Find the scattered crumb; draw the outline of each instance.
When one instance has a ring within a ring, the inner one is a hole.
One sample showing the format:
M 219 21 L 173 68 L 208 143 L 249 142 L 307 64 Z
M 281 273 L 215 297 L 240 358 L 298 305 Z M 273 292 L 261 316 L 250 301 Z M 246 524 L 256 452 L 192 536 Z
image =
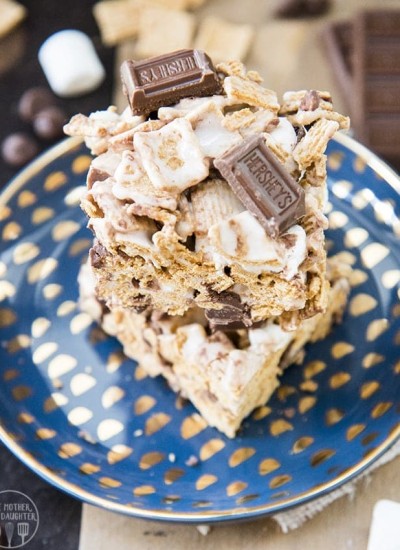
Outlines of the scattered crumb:
M 211 529 L 211 528 L 209 525 L 204 524 L 196 526 L 196 528 L 199 532 L 201 535 L 206 536 L 208 535 Z
M 143 431 L 142 429 L 138 429 L 134 431 L 133 434 L 135 437 L 139 437 L 143 435 Z
M 196 456 L 192 455 L 185 461 L 185 465 L 190 466 L 190 467 L 193 466 L 197 465 L 199 463 L 199 459 Z
M 169 453 L 168 455 L 168 459 L 171 463 L 175 463 L 176 459 L 176 455 L 173 453 Z

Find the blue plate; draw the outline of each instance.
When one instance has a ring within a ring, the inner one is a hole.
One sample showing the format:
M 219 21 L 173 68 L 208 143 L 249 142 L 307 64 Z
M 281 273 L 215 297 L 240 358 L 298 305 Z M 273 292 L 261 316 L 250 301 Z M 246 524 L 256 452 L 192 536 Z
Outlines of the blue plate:
M 400 436 L 400 256 L 399 181 L 396 175 L 370 152 L 344 135 L 329 145 L 330 223 L 328 243 L 332 252 L 339 252 L 354 268 L 351 297 L 345 318 L 326 340 L 309 347 L 304 364 L 287 370 L 282 379 L 282 385 L 268 404 L 249 416 L 235 441 L 204 425 L 191 404 L 183 404 L 161 379 L 150 379 L 135 363 L 125 358 L 117 341 L 104 335 L 77 307 L 78 292 L 77 275 L 92 240 L 78 203 L 90 159 L 84 147 L 73 140 L 67 140 L 34 162 L 3 191 L 0 206 L 0 232 L 3 240 L 0 261 L 0 317 L 1 337 L 0 360 L 0 437 L 13 453 L 48 482 L 84 501 L 130 515 L 171 521 L 204 522 L 250 518 L 280 511 L 321 495 L 348 481 L 381 455 Z

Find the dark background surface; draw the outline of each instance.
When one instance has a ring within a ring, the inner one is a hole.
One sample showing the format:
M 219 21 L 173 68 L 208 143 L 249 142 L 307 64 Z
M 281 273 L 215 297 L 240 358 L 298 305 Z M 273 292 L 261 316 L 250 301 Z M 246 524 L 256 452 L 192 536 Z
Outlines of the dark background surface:
M 12 132 L 21 131 L 32 133 L 29 125 L 21 121 L 17 114 L 18 101 L 24 91 L 32 86 L 42 85 L 47 86 L 47 82 L 38 62 L 37 53 L 40 46 L 48 36 L 61 29 L 72 28 L 84 31 L 93 39 L 96 48 L 109 76 L 99 89 L 83 97 L 68 99 L 59 99 L 57 104 L 65 110 L 67 117 L 79 112 L 88 113 L 93 110 L 107 107 L 111 101 L 114 50 L 101 46 L 98 28 L 92 16 L 92 7 L 95 2 L 88 0 L 18 0 L 28 9 L 28 16 L 21 26 L 0 42 L 0 142 Z M 40 521 L 39 529 L 33 540 L 23 547 L 29 550 L 74 550 L 78 548 L 81 510 L 81 503 L 52 488 L 20 463 L 4 446 L 0 443 L 0 491 L 13 490 L 24 492 L 34 501 L 39 511 Z M 0 160 L 0 189 L 19 171 Z M 42 151 L 53 144 L 42 140 L 39 145 Z

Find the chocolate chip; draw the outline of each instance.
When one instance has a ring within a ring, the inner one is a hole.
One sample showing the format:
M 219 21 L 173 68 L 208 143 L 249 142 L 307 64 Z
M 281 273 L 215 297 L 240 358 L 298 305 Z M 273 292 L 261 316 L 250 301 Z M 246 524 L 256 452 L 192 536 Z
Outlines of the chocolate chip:
M 2 158 L 9 165 L 17 167 L 21 167 L 30 161 L 38 154 L 39 148 L 34 139 L 27 134 L 19 132 L 10 135 L 2 142 L 1 149 Z
M 320 98 L 317 91 L 313 90 L 308 90 L 302 99 L 300 105 L 300 109 L 306 111 L 312 111 L 316 110 L 319 106 L 320 102 Z
M 106 248 L 97 242 L 96 242 L 89 252 L 89 255 L 91 266 L 96 269 L 96 268 L 100 268 L 103 266 L 104 260 L 107 254 L 107 252 Z
M 321 15 L 327 12 L 331 5 L 331 0 L 284 0 L 275 13 L 276 16 L 284 18 L 311 17 Z
M 40 111 L 35 117 L 33 123 L 33 128 L 36 134 L 41 138 L 47 140 L 53 140 L 58 138 L 63 135 L 63 126 L 66 120 L 66 116 L 63 110 L 55 106 L 50 106 Z
M 55 103 L 55 99 L 51 92 L 47 88 L 41 87 L 34 87 L 27 90 L 21 97 L 18 106 L 18 112 L 21 119 L 27 122 L 33 122 L 34 118 L 39 112 Z
M 222 309 L 209 309 L 205 310 L 205 315 L 209 323 L 211 330 L 230 330 L 243 328 L 251 326 L 252 323 L 250 311 L 247 305 L 242 303 L 239 295 L 233 292 L 225 291 L 218 293 L 210 289 L 209 292 L 210 297 L 213 302 L 222 306 Z

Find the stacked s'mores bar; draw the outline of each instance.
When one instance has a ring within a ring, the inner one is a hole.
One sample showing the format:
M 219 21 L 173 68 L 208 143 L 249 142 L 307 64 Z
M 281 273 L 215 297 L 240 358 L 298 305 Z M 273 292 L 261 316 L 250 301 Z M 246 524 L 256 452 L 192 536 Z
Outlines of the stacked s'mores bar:
M 285 93 L 281 103 L 274 92 L 264 87 L 259 73 L 247 71 L 241 62 L 214 63 L 200 50 L 183 50 L 138 62 L 126 60 L 122 67 L 122 81 L 129 105 L 121 115 L 115 109 L 74 116 L 64 130 L 70 135 L 83 137 L 94 156 L 87 178 L 87 189 L 81 203 L 95 237 L 87 265 L 80 271 L 81 304 L 107 331 L 119 339 L 127 355 L 138 361 L 150 376 L 164 375 L 172 388 L 190 400 L 209 424 L 233 438 L 243 419 L 256 407 L 265 403 L 279 384 L 279 375 L 286 366 L 301 359 L 305 343 L 326 337 L 333 323 L 341 318 L 348 294 L 348 267 L 335 258 L 327 260 L 324 237 L 327 221 L 324 212 L 327 197 L 325 148 L 336 131 L 348 128 L 349 120 L 333 110 L 330 93 L 311 90 Z

